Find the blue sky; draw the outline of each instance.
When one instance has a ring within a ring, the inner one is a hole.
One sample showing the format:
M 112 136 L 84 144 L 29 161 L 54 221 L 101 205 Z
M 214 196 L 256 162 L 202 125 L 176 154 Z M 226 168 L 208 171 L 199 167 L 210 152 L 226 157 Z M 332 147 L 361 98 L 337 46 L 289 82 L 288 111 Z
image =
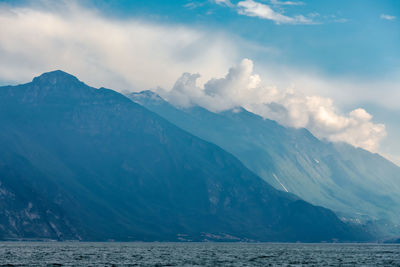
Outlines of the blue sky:
M 216 29 L 236 35 L 265 47 L 276 47 L 283 52 L 279 54 L 263 53 L 256 55 L 263 60 L 276 61 L 306 67 L 316 68 L 331 75 L 362 75 L 365 79 L 378 76 L 385 77 L 389 74 L 400 69 L 400 49 L 398 49 L 400 42 L 400 2 L 396 0 L 337 0 L 275 1 L 261 0 L 255 1 L 269 6 L 273 9 L 287 16 L 303 15 L 312 19 L 315 24 L 277 24 L 272 20 L 253 17 L 238 14 L 237 8 L 210 0 L 184 0 L 172 1 L 148 0 L 144 1 L 136 0 L 101 0 L 97 1 L 81 1 L 86 7 L 99 9 L 104 15 L 120 19 L 137 18 L 158 23 L 181 24 L 202 28 L 209 28 Z M 0 2 L 21 6 L 31 5 L 37 1 L 5 0 L 0 0 Z M 298 5 L 291 5 L 273 4 L 274 2 L 283 3 L 298 3 Z M 391 19 L 382 19 L 382 15 L 395 17 Z M 231 0 L 232 6 L 241 1 Z M 243 53 L 243 56 L 251 56 L 252 54 Z
M 213 1 L 158 1 L 154 0 L 140 1 L 126 1 L 100 1 L 86 4 L 101 9 L 105 15 L 117 17 L 136 17 L 161 23 L 169 23 L 191 25 L 195 27 L 215 28 L 240 36 L 245 39 L 266 47 L 277 47 L 283 52 L 278 55 L 261 54 L 261 59 L 286 63 L 306 67 L 316 68 L 331 75 L 362 75 L 367 78 L 379 76 L 385 77 L 389 73 L 400 70 L 400 19 L 400 2 L 395 0 L 358 0 L 292 1 L 303 4 L 295 5 L 275 5 L 266 0 L 257 2 L 265 4 L 287 16 L 303 15 L 311 18 L 315 24 L 277 24 L 272 20 L 253 17 L 238 14 L 237 9 L 223 4 L 217 4 Z M 394 16 L 394 20 L 382 19 L 381 15 Z M 236 4 L 241 1 L 231 1 L 232 5 Z
M 139 90 L 159 87 L 170 88 L 183 72 L 201 73 L 203 83 L 214 77 L 221 77 L 228 72 L 229 67 L 239 64 L 243 58 L 250 58 L 254 64 L 254 72 L 259 74 L 264 81 L 283 89 L 294 85 L 301 93 L 331 98 L 335 104 L 335 112 L 345 114 L 357 108 L 362 108 L 372 115 L 371 122 L 385 124 L 387 136 L 381 139 L 379 151 L 400 163 L 400 121 L 397 116 L 400 112 L 400 48 L 400 0 L 357 0 L 291 1 L 263 0 L 229 1 L 223 0 L 137 1 L 131 0 L 109 1 L 8 1 L 0 0 L 0 17 L 9 24 L 1 32 L 0 52 L 4 66 L 0 65 L 0 82 L 4 84 L 24 82 L 30 77 L 53 68 L 62 68 L 97 86 L 105 85 L 117 90 Z M 38 23 L 38 33 L 23 24 L 32 19 L 45 21 Z M 89 39 L 93 31 L 88 27 L 100 22 L 98 29 L 100 37 Z M 70 27 L 63 39 L 56 34 Z M 75 29 L 76 25 L 84 25 L 85 33 Z M 45 14 L 54 14 L 53 25 Z M 124 25 L 130 25 L 129 40 Z M 39 53 L 46 53 L 45 57 L 32 57 Z M 100 47 L 97 42 L 105 42 L 108 46 Z M 133 60 L 125 60 L 124 55 L 130 56 Z M 60 27 L 50 31 L 49 26 Z M 80 60 L 72 60 L 77 54 Z M 20 43 L 33 44 L 25 47 Z M 135 39 L 144 40 L 138 44 Z M 79 32 L 74 36 L 74 30 Z

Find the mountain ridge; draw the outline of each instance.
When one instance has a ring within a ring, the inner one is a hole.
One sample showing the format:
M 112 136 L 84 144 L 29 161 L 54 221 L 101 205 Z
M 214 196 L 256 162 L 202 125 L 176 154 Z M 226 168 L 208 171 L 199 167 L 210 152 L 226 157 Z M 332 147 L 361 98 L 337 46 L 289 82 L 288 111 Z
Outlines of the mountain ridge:
M 45 238 L 61 240 L 73 239 L 93 241 L 117 240 L 122 241 L 206 241 L 301 241 L 305 242 L 370 240 L 371 236 L 364 230 L 340 221 L 332 211 L 308 203 L 291 194 L 278 191 L 250 171 L 236 158 L 221 148 L 184 131 L 161 117 L 114 91 L 107 89 L 96 89 L 57 71 L 44 74 L 30 83 L 16 86 L 0 87 L 0 101 L 5 104 L 0 106 L 0 178 L 0 206 L 0 239 Z
M 180 109 L 175 107 L 152 92 L 146 91 L 140 93 L 130 93 L 128 97 L 155 112 L 182 128 L 200 137 L 218 145 L 239 158 L 247 167 L 278 189 L 289 191 L 314 204 L 328 207 L 336 212 L 346 220 L 353 220 L 366 222 L 370 220 L 383 220 L 383 224 L 390 219 L 395 226 L 400 220 L 400 196 L 396 191 L 400 189 L 400 167 L 382 157 L 359 148 L 354 148 L 347 144 L 321 141 L 305 129 L 286 128 L 273 121 L 261 117 L 241 108 L 215 113 L 198 106 Z

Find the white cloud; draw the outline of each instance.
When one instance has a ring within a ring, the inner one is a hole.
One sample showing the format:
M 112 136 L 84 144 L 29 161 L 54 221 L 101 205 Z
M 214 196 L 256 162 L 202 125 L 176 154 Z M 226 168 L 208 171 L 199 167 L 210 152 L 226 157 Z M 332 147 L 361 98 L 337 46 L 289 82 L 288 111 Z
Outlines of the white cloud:
M 318 95 L 334 99 L 341 107 L 348 108 L 361 103 L 366 104 L 374 104 L 392 110 L 400 110 L 400 105 L 398 104 L 400 100 L 400 70 L 387 75 L 386 77 L 356 77 L 348 76 L 344 77 L 336 76 L 331 76 L 320 73 L 317 69 L 307 68 L 303 70 L 282 65 L 277 64 L 260 66 L 258 62 L 257 68 L 259 73 L 263 73 L 263 79 L 282 88 L 290 87 L 306 95 Z
M 392 21 L 396 19 L 396 17 L 391 15 L 383 14 L 381 14 L 380 17 L 382 19 Z
M 305 5 L 305 3 L 300 1 L 282 1 L 274 0 L 270 0 L 270 3 L 274 5 Z
M 199 7 L 203 5 L 203 3 L 200 3 L 190 2 L 182 6 L 187 8 L 190 9 L 194 9 Z
M 225 5 L 229 7 L 232 7 L 233 5 L 230 0 L 213 0 L 216 4 L 223 5 Z
M 302 15 L 297 15 L 293 17 L 287 16 L 277 12 L 273 10 L 270 6 L 251 0 L 246 0 L 238 3 L 237 5 L 239 14 L 254 17 L 270 20 L 274 21 L 277 24 L 313 24 L 313 20 Z
M 42 8 L 13 8 L 0 5 L 0 38 L 0 80 L 6 81 L 25 82 L 30 80 L 34 76 L 44 72 L 56 69 L 61 69 L 76 75 L 81 79 L 94 86 L 105 86 L 111 88 L 134 90 L 138 90 L 159 86 L 172 86 L 177 77 L 185 71 L 205 73 L 204 78 L 208 79 L 216 74 L 222 74 L 236 59 L 236 45 L 226 36 L 219 32 L 209 32 L 177 25 L 159 25 L 137 20 L 115 20 L 104 17 L 94 11 L 90 11 L 70 2 L 64 2 L 64 4 Z
M 308 128 L 315 136 L 335 142 L 345 142 L 372 151 L 377 151 L 380 140 L 386 136 L 385 125 L 372 123 L 372 116 L 363 109 L 359 108 L 352 111 L 347 114 L 341 114 L 330 98 L 312 95 L 308 96 L 299 93 L 291 89 L 280 91 L 276 87 L 264 85 L 259 75 L 253 73 L 253 62 L 246 58 L 238 65 L 231 68 L 225 77 L 217 79 L 213 78 L 202 87 L 195 85 L 199 75 L 186 73 L 179 78 L 172 89 L 168 91 L 159 88 L 158 93 L 173 104 L 182 107 L 189 107 L 193 105 L 199 105 L 215 112 L 232 109 L 240 106 L 265 118 L 273 119 L 286 126 Z

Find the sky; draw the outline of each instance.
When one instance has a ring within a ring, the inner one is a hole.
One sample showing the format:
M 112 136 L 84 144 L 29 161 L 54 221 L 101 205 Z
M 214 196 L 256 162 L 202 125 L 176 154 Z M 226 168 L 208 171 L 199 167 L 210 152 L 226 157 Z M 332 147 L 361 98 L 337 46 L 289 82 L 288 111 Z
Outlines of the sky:
M 400 165 L 400 30 L 400 0 L 328 0 L 322 1 L 238 0 L 200 0 L 158 1 L 112 0 L 52 1 L 0 0 L 0 85 L 23 83 L 44 72 L 59 69 L 69 72 L 88 84 L 97 87 L 103 86 L 122 92 L 152 89 L 177 106 L 201 105 L 215 112 L 241 106 L 266 118 L 273 119 L 286 126 L 307 128 L 317 137 L 331 141 L 343 141 L 383 155 Z

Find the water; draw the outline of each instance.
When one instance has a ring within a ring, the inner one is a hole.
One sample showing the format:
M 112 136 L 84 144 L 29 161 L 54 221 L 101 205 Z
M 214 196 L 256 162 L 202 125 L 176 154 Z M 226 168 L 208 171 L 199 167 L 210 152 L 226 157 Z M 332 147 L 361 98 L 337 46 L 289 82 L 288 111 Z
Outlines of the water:
M 79 243 L 67 242 L 61 243 L 3 242 L 0 246 L 0 266 L 117 266 L 356 266 L 400 266 L 400 245 L 360 244 L 274 244 L 266 243 L 258 244 L 236 243 Z

